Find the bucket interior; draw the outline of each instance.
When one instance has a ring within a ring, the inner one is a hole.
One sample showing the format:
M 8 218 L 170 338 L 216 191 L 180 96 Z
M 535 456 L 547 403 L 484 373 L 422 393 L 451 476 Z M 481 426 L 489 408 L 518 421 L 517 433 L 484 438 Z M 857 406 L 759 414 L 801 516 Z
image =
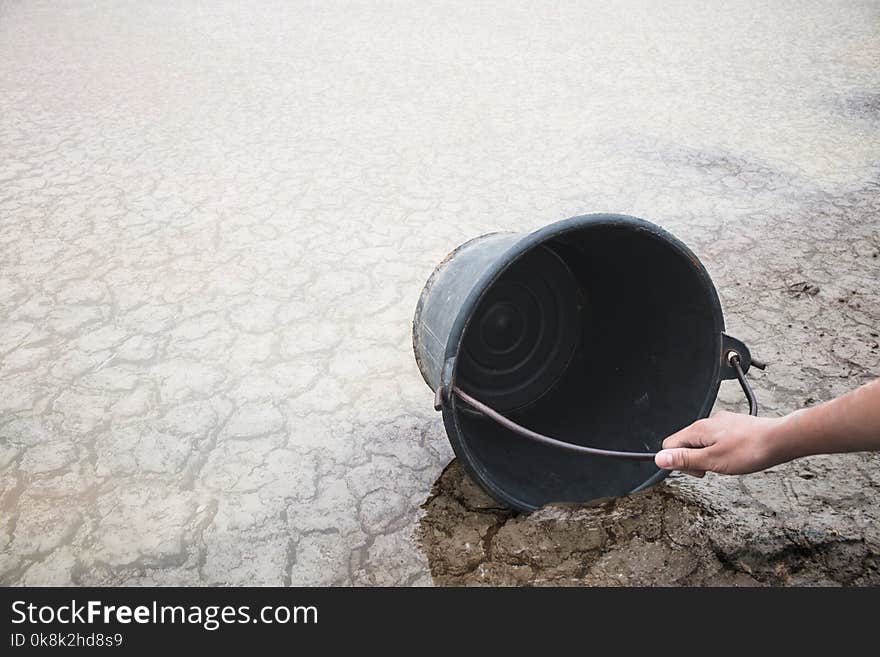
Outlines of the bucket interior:
M 534 246 L 510 265 L 484 292 L 463 333 L 455 381 L 463 390 L 528 428 L 568 442 L 613 450 L 656 451 L 665 437 L 705 414 L 715 397 L 722 322 L 716 294 L 698 261 L 661 236 L 629 226 L 587 226 Z M 582 501 L 629 493 L 657 471 L 653 464 L 574 454 L 535 443 L 517 435 L 458 403 L 457 421 L 473 468 L 519 506 L 532 508 L 554 501 Z

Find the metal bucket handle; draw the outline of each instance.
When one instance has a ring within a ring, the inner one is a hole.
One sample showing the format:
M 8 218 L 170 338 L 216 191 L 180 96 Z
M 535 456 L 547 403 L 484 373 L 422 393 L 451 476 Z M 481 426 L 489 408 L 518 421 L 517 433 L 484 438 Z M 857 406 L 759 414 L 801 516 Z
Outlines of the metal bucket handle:
M 457 386 L 452 385 L 449 390 L 469 406 L 485 416 L 518 435 L 549 446 L 589 455 L 640 461 L 653 461 L 657 452 L 636 452 L 609 450 L 573 444 L 544 435 L 522 426 L 466 393 Z M 748 369 L 752 365 L 762 370 L 766 368 L 765 364 L 752 358 L 748 349 L 743 343 L 728 335 L 722 333 L 722 365 L 720 379 L 737 378 L 749 404 L 749 415 L 757 416 L 757 400 L 745 374 Z M 448 392 L 442 384 L 436 391 L 434 407 L 436 411 L 442 411 Z

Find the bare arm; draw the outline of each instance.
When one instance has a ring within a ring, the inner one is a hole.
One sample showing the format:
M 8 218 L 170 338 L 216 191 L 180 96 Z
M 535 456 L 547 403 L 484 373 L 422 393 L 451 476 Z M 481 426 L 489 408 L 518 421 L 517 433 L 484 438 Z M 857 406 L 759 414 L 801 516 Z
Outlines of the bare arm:
M 758 471 L 797 458 L 818 454 L 880 450 L 880 378 L 838 398 L 809 409 L 803 409 L 781 418 L 758 418 L 726 412 L 715 413 L 711 418 L 698 421 L 666 439 L 655 460 L 658 467 L 684 471 L 695 476 L 702 476 L 708 471 L 730 474 L 744 474 Z

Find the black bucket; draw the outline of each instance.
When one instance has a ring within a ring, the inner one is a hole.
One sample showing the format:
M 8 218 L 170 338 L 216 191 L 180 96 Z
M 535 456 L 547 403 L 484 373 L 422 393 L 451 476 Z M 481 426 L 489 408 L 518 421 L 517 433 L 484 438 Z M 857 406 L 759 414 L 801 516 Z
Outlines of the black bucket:
M 432 273 L 417 304 L 413 329 L 414 352 L 422 375 L 435 394 L 452 447 L 472 478 L 498 501 L 525 512 L 552 502 L 579 502 L 631 493 L 660 481 L 668 473 L 655 467 L 652 457 L 665 437 L 710 413 L 722 379 L 739 378 L 755 413 L 754 398 L 743 376 L 753 362 L 747 346 L 725 334 L 721 307 L 712 281 L 698 258 L 680 241 L 651 222 L 624 215 L 591 214 L 560 221 L 530 234 L 496 233 L 475 238 L 454 250 Z M 637 453 L 627 460 L 603 458 L 587 452 L 603 454 Z

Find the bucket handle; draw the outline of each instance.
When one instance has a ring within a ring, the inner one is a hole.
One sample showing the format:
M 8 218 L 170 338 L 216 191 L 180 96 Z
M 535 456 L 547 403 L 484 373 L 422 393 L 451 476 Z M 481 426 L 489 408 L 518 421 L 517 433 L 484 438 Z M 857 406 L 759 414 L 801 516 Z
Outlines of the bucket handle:
M 640 461 L 653 461 L 657 452 L 633 452 L 602 449 L 573 444 L 544 435 L 522 426 L 466 393 L 457 386 L 451 385 L 451 392 L 473 409 L 518 435 L 549 446 L 588 455 Z M 738 380 L 749 404 L 749 415 L 757 416 L 757 401 L 753 391 L 745 375 L 742 350 L 748 360 L 746 366 L 751 365 L 763 370 L 767 365 L 752 358 L 744 344 L 724 334 L 726 344 L 723 359 L 725 364 Z M 442 410 L 446 396 L 442 384 L 437 390 L 435 396 L 435 410 Z M 723 375 L 722 378 L 734 378 Z M 736 346 L 728 346 L 734 342 Z

